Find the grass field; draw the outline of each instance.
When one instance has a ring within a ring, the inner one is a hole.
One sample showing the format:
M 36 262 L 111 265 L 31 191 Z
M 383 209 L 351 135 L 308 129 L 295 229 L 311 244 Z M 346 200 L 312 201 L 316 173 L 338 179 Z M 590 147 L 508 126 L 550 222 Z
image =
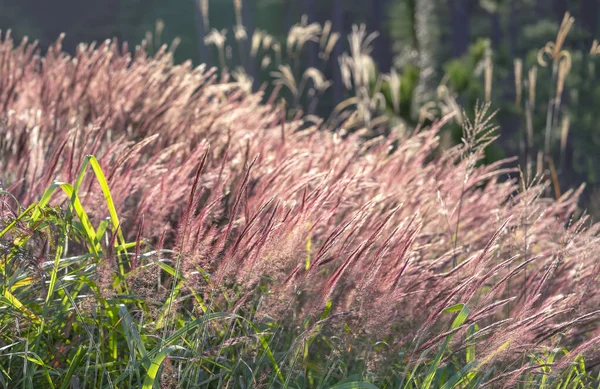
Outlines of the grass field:
M 141 47 L 132 52 L 110 40 L 96 47 L 82 45 L 73 57 L 63 53 L 59 42 L 41 58 L 27 41 L 17 46 L 7 37 L 0 46 L 0 194 L 0 386 L 7 388 L 445 388 L 597 388 L 600 302 L 596 289 L 600 269 L 598 228 L 576 209 L 579 191 L 567 191 L 557 200 L 545 196 L 550 183 L 518 172 L 508 160 L 489 165 L 479 163 L 496 135 L 489 104 L 477 106 L 475 117 L 463 117 L 463 144 L 440 149 L 440 131 L 453 117 L 453 112 L 425 128 L 365 139 L 361 131 L 347 132 L 357 122 L 354 114 L 340 117 L 334 130 L 287 118 L 275 98 L 248 93 L 247 85 L 206 68 L 174 63 L 166 47 L 150 57 Z

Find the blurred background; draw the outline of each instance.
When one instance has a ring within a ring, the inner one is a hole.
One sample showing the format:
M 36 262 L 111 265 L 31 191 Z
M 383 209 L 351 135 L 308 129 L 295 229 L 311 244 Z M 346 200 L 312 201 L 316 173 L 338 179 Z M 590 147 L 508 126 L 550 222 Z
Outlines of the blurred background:
M 74 54 L 79 42 L 103 42 L 107 37 L 129 42 L 131 48 L 144 40 L 150 53 L 164 43 L 177 45 L 173 58 L 178 63 L 189 59 L 194 63 L 238 70 L 237 77 L 249 80 L 249 88 L 271 90 L 277 85 L 287 86 L 288 105 L 325 117 L 357 92 L 357 82 L 348 82 L 348 73 L 360 67 L 355 60 L 353 70 L 347 59 L 360 57 L 354 50 L 370 56 L 369 71 L 365 83 L 370 91 L 379 91 L 383 101 L 377 109 L 385 114 L 390 122 L 411 128 L 440 116 L 448 105 L 462 107 L 470 113 L 478 101 L 490 101 L 492 109 L 498 109 L 499 140 L 488 150 L 488 163 L 512 155 L 519 157 L 518 163 L 550 177 L 554 187 L 549 192 L 556 197 L 586 181 L 587 187 L 581 203 L 594 215 L 600 215 L 600 85 L 597 81 L 600 50 L 594 40 L 599 37 L 600 0 L 101 0 L 0 0 L 0 27 L 5 35 L 8 28 L 17 43 L 25 36 L 38 40 L 42 52 L 64 32 L 63 49 Z M 461 141 L 461 122 L 456 122 L 444 141 L 450 144 Z M 312 80 L 309 97 L 296 96 L 294 91 L 304 79 Z M 257 53 L 257 38 L 270 52 Z M 289 50 L 291 39 L 300 50 Z M 368 34 L 375 31 L 379 32 L 377 38 Z M 319 93 L 318 105 L 313 97 Z

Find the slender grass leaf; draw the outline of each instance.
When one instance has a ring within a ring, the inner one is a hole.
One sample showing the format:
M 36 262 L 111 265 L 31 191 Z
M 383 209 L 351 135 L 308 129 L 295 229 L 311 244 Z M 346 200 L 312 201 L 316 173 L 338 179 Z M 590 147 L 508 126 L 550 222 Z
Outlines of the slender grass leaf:
M 353 382 L 342 383 L 329 387 L 332 389 L 377 389 L 379 388 L 371 383 L 365 382 L 355 381 Z
M 429 371 L 422 385 L 421 384 L 421 389 L 429 389 L 432 383 L 435 376 L 440 363 L 445 352 L 450 342 L 454 335 L 454 333 L 447 336 L 443 346 L 439 351 L 434 361 L 433 361 Z M 469 314 L 469 310 L 465 304 L 457 304 L 446 309 L 442 312 L 447 313 L 459 312 L 458 313 L 451 326 L 450 330 L 454 330 L 460 327 L 466 320 Z
M 22 313 L 31 320 L 37 324 L 41 323 L 41 319 L 36 315 L 32 312 L 24 305 L 6 288 L 3 292 L 2 297 L 3 297 L 0 301 L 4 300 L 8 304 L 14 308 Z
M 66 373 L 63 380 L 62 384 L 59 389 L 68 389 L 71 383 L 71 379 L 85 356 L 85 347 L 79 347 L 69 366 L 69 368 Z
M 158 353 L 152 361 L 149 369 L 143 383 L 142 389 L 152 389 L 156 380 L 158 371 L 162 363 L 167 356 L 171 353 L 176 350 L 185 350 L 185 348 L 176 345 L 172 345 L 167 347 L 163 350 Z

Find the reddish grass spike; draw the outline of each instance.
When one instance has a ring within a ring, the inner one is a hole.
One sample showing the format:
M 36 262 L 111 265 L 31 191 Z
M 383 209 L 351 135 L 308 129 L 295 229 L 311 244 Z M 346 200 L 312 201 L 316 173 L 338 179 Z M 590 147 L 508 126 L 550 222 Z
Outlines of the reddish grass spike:
M 185 246 L 185 241 L 187 236 L 187 232 L 190 220 L 193 213 L 193 207 L 195 200 L 195 196 L 196 192 L 199 182 L 201 174 L 204 169 L 208 156 L 210 150 L 210 146 L 208 146 L 197 169 L 191 190 L 188 197 L 188 201 L 182 219 L 181 246 L 181 250 L 183 250 Z
M 357 257 L 359 252 L 363 251 L 366 247 L 366 243 L 363 243 L 356 248 L 347 258 L 336 270 L 328 279 L 325 284 L 325 290 L 322 297 L 323 299 L 323 304 L 325 304 L 336 286 L 342 275 L 354 262 Z
M 52 176 L 56 171 L 57 166 L 62 153 L 69 139 L 65 137 L 60 144 L 52 156 L 47 166 L 44 174 L 39 182 L 40 189 L 42 190 L 47 187 L 51 184 Z
M 154 135 L 147 137 L 141 141 L 136 144 L 128 150 L 122 154 L 119 158 L 111 167 L 112 168 L 107 178 L 107 183 L 112 184 L 115 175 L 118 169 L 123 165 L 130 159 L 138 154 L 142 148 L 152 142 L 159 137 L 159 134 L 154 134 Z
M 250 218 L 250 211 L 248 205 L 248 199 L 249 197 L 248 192 L 248 188 L 246 187 L 244 191 L 244 200 L 243 207 L 244 217 L 244 221 L 247 223 Z
M 74 158 L 77 142 L 77 131 L 74 131 L 73 137 L 73 141 L 71 147 L 71 149 L 69 153 L 69 157 L 67 165 L 68 169 L 68 182 L 74 182 L 75 177 L 74 174 Z
M 320 265 L 320 263 L 325 254 L 331 249 L 338 239 L 349 227 L 358 217 L 356 214 L 353 218 L 344 225 L 338 225 L 325 240 L 322 245 L 311 264 L 309 270 Z
M 242 274 L 247 270 L 252 268 L 255 264 L 261 250 L 269 238 L 272 231 L 275 218 L 275 216 L 279 208 L 279 202 L 276 202 L 267 222 L 264 227 L 256 230 L 247 240 L 249 247 L 240 255 L 236 255 L 229 250 L 225 248 L 222 249 L 224 256 L 223 260 L 218 264 L 218 269 L 216 278 L 216 284 L 220 283 L 225 275 L 235 266 L 234 273 L 237 275 Z M 258 240 L 254 238 L 258 236 Z M 255 255 L 251 255 L 254 251 Z
M 109 242 L 109 246 L 107 248 L 106 255 L 106 259 L 110 259 L 113 255 L 116 241 L 119 234 L 120 229 L 120 225 L 118 225 L 116 229 L 112 231 Z M 116 258 L 115 261 L 115 265 L 117 265 L 118 258 Z
M 374 253 L 372 261 L 366 265 L 365 273 L 363 278 L 368 283 L 372 282 L 378 274 L 380 269 L 382 265 L 382 261 L 385 254 L 389 252 L 392 240 L 397 234 L 401 226 L 399 225 L 394 229 L 380 245 L 378 249 Z
M 417 235 L 421 228 L 417 228 L 411 232 L 406 240 L 400 247 L 400 249 L 397 255 L 399 260 L 406 258 L 403 264 L 400 268 L 396 275 L 392 285 L 396 288 L 398 284 L 403 275 L 404 275 L 409 263 L 409 258 L 405 255 L 415 242 Z
M 160 256 L 160 252 L 164 249 L 164 245 L 166 233 L 167 232 L 165 228 L 161 234 L 157 244 L 156 247 L 156 251 L 158 251 Z
M 258 157 L 257 155 L 250 164 L 246 170 L 241 186 L 236 197 L 234 205 L 231 211 L 229 216 L 229 220 L 225 236 L 225 242 L 227 242 L 233 225 L 233 222 L 237 213 L 240 201 L 245 190 L 246 186 L 248 182 L 250 172 Z
M 243 257 L 243 259 L 247 259 L 249 266 L 252 266 L 259 254 L 261 248 L 262 248 L 272 232 L 274 228 L 274 220 L 280 205 L 277 201 L 263 230 L 262 234 L 259 240 L 251 246 L 247 253 Z M 257 248 L 257 252 L 255 256 L 251 258 L 249 257 L 250 253 L 254 251 L 255 248 Z
M 516 297 L 512 297 L 506 299 L 495 302 L 488 305 L 473 313 L 470 320 L 473 322 L 477 322 L 486 316 L 491 314 L 498 308 L 503 306 L 516 299 Z
M 242 240 L 255 223 L 259 215 L 262 214 L 265 209 L 269 207 L 269 205 L 274 202 L 274 198 L 271 199 L 261 206 L 261 207 L 252 217 L 248 219 L 244 228 L 240 233 L 236 241 L 233 245 L 230 251 L 231 254 L 235 255 L 240 244 Z M 275 208 L 279 207 L 277 203 Z
M 500 228 L 496 230 L 485 246 L 475 262 L 475 265 L 479 265 L 481 261 L 484 257 L 489 251 L 492 245 L 497 241 L 498 237 L 502 231 L 506 228 L 512 217 L 508 217 L 504 222 Z

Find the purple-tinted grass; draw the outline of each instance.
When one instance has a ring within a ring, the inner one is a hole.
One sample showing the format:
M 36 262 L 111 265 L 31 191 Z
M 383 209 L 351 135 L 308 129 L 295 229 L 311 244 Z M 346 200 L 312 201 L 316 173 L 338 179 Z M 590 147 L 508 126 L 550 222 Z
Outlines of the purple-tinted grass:
M 465 302 L 472 312 L 464 325 L 453 331 L 464 335 L 469 325 L 479 323 L 477 357 L 494 356 L 493 360 L 517 371 L 524 355 L 560 344 L 588 352 L 598 346 L 600 302 L 595 291 L 599 272 L 597 227 L 582 219 L 571 222 L 580 190 L 567 192 L 558 200 L 544 198 L 545 183 L 520 184 L 506 160 L 486 167 L 475 164 L 483 150 L 468 143 L 438 153 L 438 132 L 449 118 L 399 139 L 381 137 L 365 143 L 360 141 L 360 132 L 346 136 L 342 125 L 335 134 L 296 122 L 282 123 L 281 107 L 262 103 L 262 95 L 247 95 L 240 86 L 204 67 L 192 68 L 189 62 L 176 66 L 165 47 L 150 58 L 141 46 L 130 53 L 127 46 L 108 41 L 98 47 L 81 45 L 73 57 L 62 52 L 59 41 L 42 57 L 26 41 L 16 47 L 7 36 L 0 45 L 0 181 L 25 206 L 37 200 L 54 179 L 73 183 L 86 153 L 96 155 L 106 174 L 125 235 L 139 245 L 143 236 L 155 247 L 174 249 L 180 256 L 180 269 L 189 284 L 199 290 L 217 290 L 233 284 L 249 293 L 265 277 L 272 279 L 272 293 L 257 309 L 266 317 L 301 321 L 308 316 L 321 314 L 328 300 L 354 332 L 373 340 L 386 339 L 393 350 L 408 348 L 414 358 L 447 335 L 447 316 L 441 313 L 448 306 Z M 98 185 L 89 177 L 81 187 L 82 202 L 96 223 L 107 216 Z M 199 267 L 212 274 L 210 286 L 196 274 Z M 293 302 L 294 315 L 289 315 L 288 302 Z

